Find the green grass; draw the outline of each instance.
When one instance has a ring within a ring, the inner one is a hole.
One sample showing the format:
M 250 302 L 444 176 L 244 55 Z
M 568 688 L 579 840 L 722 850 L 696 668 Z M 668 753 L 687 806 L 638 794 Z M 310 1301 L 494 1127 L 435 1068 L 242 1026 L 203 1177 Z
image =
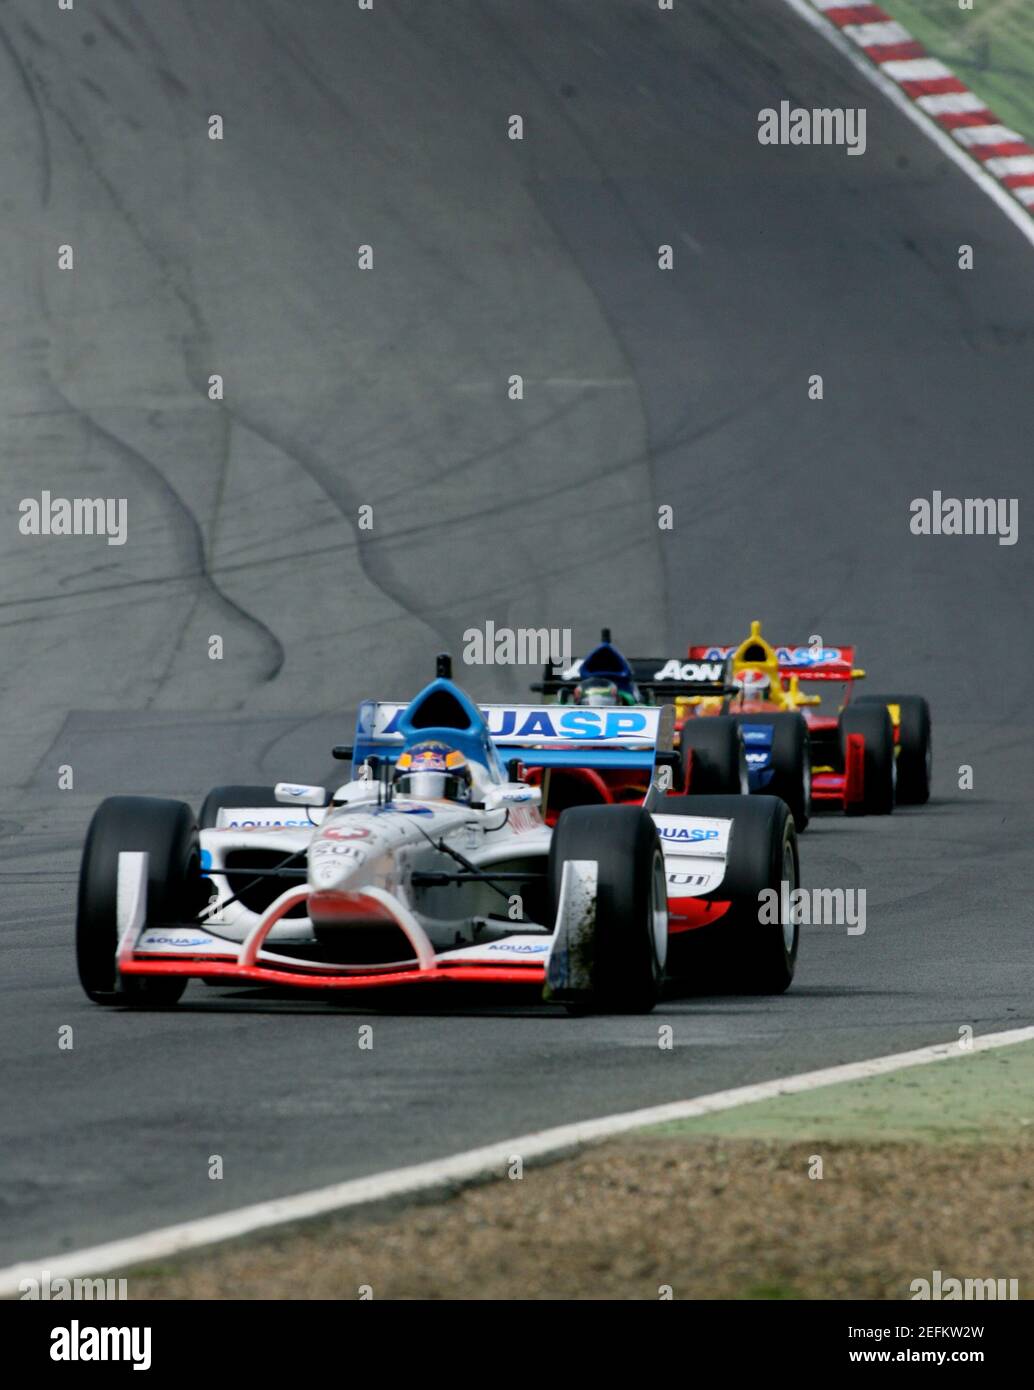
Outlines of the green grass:
M 943 1142 L 1034 1139 L 1034 1043 L 1023 1044 L 913 1067 L 881 1077 L 838 1084 L 802 1094 L 786 1096 L 651 1129 L 650 1134 L 707 1135 L 774 1140 L 843 1140 Z
M 973 10 L 959 10 L 958 0 L 885 0 L 883 8 L 923 43 L 930 53 L 950 67 L 1005 123 L 1034 143 L 1034 3 L 1030 0 L 974 0 Z

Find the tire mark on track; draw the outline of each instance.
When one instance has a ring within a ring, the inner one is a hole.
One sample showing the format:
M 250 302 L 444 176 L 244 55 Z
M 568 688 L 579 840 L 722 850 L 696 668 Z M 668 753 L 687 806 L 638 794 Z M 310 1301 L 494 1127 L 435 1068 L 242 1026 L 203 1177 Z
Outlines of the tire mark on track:
M 50 203 L 52 183 L 52 156 L 44 112 L 28 67 L 23 61 L 4 27 L 0 24 L 0 45 L 6 53 L 32 108 L 38 133 L 41 186 L 41 204 L 45 209 Z
M 48 371 L 51 388 L 66 407 L 95 436 L 131 465 L 136 474 L 152 481 L 156 492 L 171 504 L 186 526 L 169 528 L 180 535 L 185 553 L 194 561 L 182 577 L 196 578 L 208 589 L 218 605 L 258 633 L 268 648 L 266 671 L 257 678 L 266 683 L 275 680 L 285 661 L 284 647 L 273 629 L 222 590 L 211 572 L 202 525 L 189 503 L 182 497 L 156 463 L 100 424 L 88 410 L 71 400 Z M 32 73 L 41 96 L 40 104 L 60 121 L 82 155 L 87 167 L 107 195 L 117 215 L 154 264 L 161 282 L 186 310 L 195 331 L 206 336 L 205 326 L 189 295 L 182 290 L 166 258 L 156 249 L 95 157 L 86 139 L 65 111 L 52 99 L 45 80 L 39 73 Z M 200 590 L 186 612 L 177 641 L 172 646 L 169 664 L 158 678 L 158 687 L 147 703 L 152 704 L 165 680 L 200 601 Z M 41 281 L 39 288 L 42 316 L 52 334 L 56 331 Z M 227 441 L 223 450 L 224 468 L 229 446 Z
M 161 469 L 142 453 L 99 424 L 86 410 L 79 410 L 68 400 L 69 407 L 74 410 L 85 427 L 115 452 L 135 467 L 135 471 L 151 478 L 157 491 L 166 498 L 172 507 L 178 510 L 185 528 L 185 549 L 193 553 L 194 569 L 180 577 L 185 578 L 197 577 L 209 588 L 217 603 L 261 635 L 269 648 L 269 657 L 266 671 L 258 678 L 267 683 L 274 680 L 282 668 L 285 657 L 283 645 L 273 630 L 222 590 L 215 581 L 208 567 L 203 530 L 194 512 L 178 493 Z M 183 626 L 184 631 L 193 613 L 193 608 Z M 165 681 L 164 673 L 159 678 L 159 686 Z
M 567 255 L 569 264 L 579 274 L 585 289 L 595 302 L 601 320 L 607 327 L 624 365 L 626 376 L 633 381 L 646 445 L 641 461 L 645 467 L 652 507 L 655 515 L 658 494 L 656 466 L 657 454 L 651 442 L 650 415 L 634 357 L 629 350 L 619 326 L 596 284 L 584 273 L 578 251 L 564 231 L 547 213 L 540 197 L 535 199 L 536 185 L 532 180 L 529 190 L 542 217 Z M 486 10 L 485 17 L 489 28 L 495 31 L 501 48 L 515 56 L 517 62 L 554 110 L 556 119 L 564 125 L 582 150 L 589 165 L 595 169 L 598 180 L 623 213 L 635 239 L 640 241 L 652 252 L 649 238 L 639 224 L 632 207 L 571 113 L 567 102 L 556 102 L 556 96 L 533 63 L 496 15 Z M 658 597 L 665 613 L 671 609 L 668 567 L 662 562 L 659 568 L 662 589 Z
M 291 461 L 317 485 L 339 513 L 355 537 L 356 554 L 361 571 L 372 587 L 422 625 L 440 642 L 447 642 L 446 635 L 438 626 L 418 613 L 415 600 L 411 598 L 402 584 L 393 581 L 385 574 L 377 574 L 369 553 L 375 542 L 358 528 L 360 499 L 349 484 L 299 442 L 286 439 L 277 429 L 258 423 L 245 409 L 235 403 L 226 405 L 227 412 L 241 427 L 246 428 Z

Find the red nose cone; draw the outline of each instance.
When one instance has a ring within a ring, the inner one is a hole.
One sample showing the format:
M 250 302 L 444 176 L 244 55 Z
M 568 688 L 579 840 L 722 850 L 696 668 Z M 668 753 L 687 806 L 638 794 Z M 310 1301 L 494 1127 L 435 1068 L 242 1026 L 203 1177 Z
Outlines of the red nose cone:
M 324 890 L 311 892 L 308 901 L 308 915 L 313 922 L 318 924 L 355 922 L 394 921 L 391 913 L 377 900 L 359 891 Z

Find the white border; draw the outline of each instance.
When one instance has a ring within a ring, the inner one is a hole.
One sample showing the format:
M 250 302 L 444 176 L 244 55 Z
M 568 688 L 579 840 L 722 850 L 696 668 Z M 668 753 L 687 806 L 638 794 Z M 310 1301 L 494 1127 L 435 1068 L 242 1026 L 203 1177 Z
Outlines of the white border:
M 1034 1040 L 1034 1026 L 975 1038 L 968 1050 L 954 1042 L 835 1067 L 541 1131 L 427 1163 L 394 1170 L 164 1228 L 119 1241 L 21 1263 L 0 1270 L 0 1299 L 17 1296 L 22 1279 L 39 1279 L 45 1269 L 55 1278 L 95 1275 L 178 1254 L 281 1225 L 379 1201 L 503 1175 L 512 1158 L 541 1159 L 640 1128 L 686 1119 L 780 1096 L 889 1073 L 911 1067 Z M 1029 242 L 1034 246 L 1034 220 L 1010 192 L 1001 186 L 838 29 L 813 8 L 811 0 L 783 1 L 827 40 L 1004 211 Z

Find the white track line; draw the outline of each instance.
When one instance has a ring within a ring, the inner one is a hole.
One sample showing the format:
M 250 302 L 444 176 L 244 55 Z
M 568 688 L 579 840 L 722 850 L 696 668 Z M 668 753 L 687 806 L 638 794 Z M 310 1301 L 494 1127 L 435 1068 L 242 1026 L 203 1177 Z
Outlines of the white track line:
M 1034 219 L 1008 189 L 998 183 L 943 129 L 934 122 L 886 73 L 901 75 L 900 64 L 888 63 L 881 68 L 859 49 L 813 5 L 813 0 L 783 0 L 787 5 L 831 44 L 870 82 L 931 139 L 947 157 L 954 163 L 998 205 L 1030 243 L 1034 246 Z M 931 59 L 907 60 L 923 65 L 923 76 L 953 76 L 949 69 Z M 850 0 L 837 0 L 842 6 Z
M 18 1295 L 21 1280 L 39 1280 L 43 1271 L 65 1278 L 99 1275 L 172 1256 L 262 1230 L 384 1200 L 504 1176 L 514 1156 L 526 1161 L 556 1156 L 572 1149 L 642 1128 L 695 1117 L 781 1096 L 886 1074 L 914 1066 L 951 1059 L 962 1059 L 975 1053 L 1034 1040 L 1034 1026 L 976 1037 L 965 1050 L 957 1041 L 759 1083 L 698 1097 L 552 1128 L 425 1163 L 378 1174 L 164 1228 L 102 1245 L 28 1261 L 0 1270 L 0 1299 Z

